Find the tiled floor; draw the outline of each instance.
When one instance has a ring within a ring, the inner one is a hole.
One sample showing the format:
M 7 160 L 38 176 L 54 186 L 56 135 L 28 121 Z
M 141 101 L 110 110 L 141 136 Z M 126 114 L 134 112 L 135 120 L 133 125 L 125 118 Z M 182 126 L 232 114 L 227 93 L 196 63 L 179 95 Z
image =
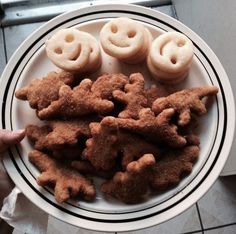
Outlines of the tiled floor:
M 158 233 L 171 234 L 186 233 L 184 234 L 191 233 L 222 234 L 220 233 L 231 234 L 236 233 L 236 176 L 219 178 L 213 186 L 203 198 L 185 212 L 169 221 L 160 225 L 152 227 L 148 229 L 132 232 L 128 232 L 125 234 Z M 43 22 L 41 23 L 35 23 L 24 25 L 14 26 L 3 28 L 1 28 L 0 35 L 0 72 L 2 72 L 7 58 L 8 61 L 22 41 L 33 31 L 39 27 Z M 50 216 L 48 228 L 48 234 L 78 233 L 83 234 L 95 234 L 96 232 L 89 231 L 75 228 L 55 219 Z M 157 7 L 156 9 L 174 17 L 172 6 Z M 20 233 L 18 230 L 13 233 Z

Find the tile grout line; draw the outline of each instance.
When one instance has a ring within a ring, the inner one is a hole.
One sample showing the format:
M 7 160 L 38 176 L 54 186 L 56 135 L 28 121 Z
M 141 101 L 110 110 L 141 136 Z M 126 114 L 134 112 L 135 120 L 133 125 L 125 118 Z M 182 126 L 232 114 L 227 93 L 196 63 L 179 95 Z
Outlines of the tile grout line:
M 174 6 L 172 2 L 171 6 L 173 13 L 175 19 L 179 20 L 176 10 L 175 6 Z
M 231 226 L 232 226 L 236 225 L 236 222 L 232 223 L 223 225 L 215 226 L 216 227 L 205 228 L 204 231 L 212 230 L 226 227 Z
M 204 229 L 201 217 L 200 212 L 198 205 L 198 203 L 196 203 L 196 205 L 198 216 L 200 223 L 202 231 L 203 234 L 204 234 Z
M 8 61 L 7 56 L 7 52 L 6 43 L 5 32 L 3 27 L 1 27 L 3 38 L 3 45 L 5 57 L 5 61 L 6 65 Z
M 190 234 L 203 233 L 203 230 L 196 230 L 194 231 L 193 231 L 182 233 L 180 234 Z

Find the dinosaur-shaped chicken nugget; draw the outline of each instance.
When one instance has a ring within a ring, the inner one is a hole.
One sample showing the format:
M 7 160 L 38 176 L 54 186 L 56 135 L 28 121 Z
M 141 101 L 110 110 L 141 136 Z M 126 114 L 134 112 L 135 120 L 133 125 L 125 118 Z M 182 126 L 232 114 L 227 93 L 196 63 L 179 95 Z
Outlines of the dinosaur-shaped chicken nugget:
M 32 80 L 29 86 L 20 89 L 16 91 L 15 96 L 19 99 L 23 100 L 27 100 L 29 101 L 29 105 L 34 109 L 41 110 L 44 108 L 48 107 L 51 103 L 53 101 L 57 100 L 60 87 L 65 84 L 70 85 L 74 82 L 75 78 L 75 77 L 72 73 L 61 71 L 63 72 L 58 73 L 54 72 L 50 72 L 47 76 L 42 79 L 36 79 Z
M 163 111 L 156 117 L 150 108 L 143 108 L 139 113 L 139 120 L 129 119 L 125 119 L 117 118 L 116 121 L 119 127 L 123 129 L 129 130 L 135 133 L 142 135 L 149 140 L 155 142 L 164 142 L 172 147 L 183 147 L 186 143 L 186 139 L 178 134 L 176 125 L 170 123 L 170 119 L 175 113 L 174 109 L 170 108 Z
M 59 99 L 53 102 L 46 108 L 38 112 L 38 117 L 41 119 L 51 119 L 56 117 L 59 118 L 73 118 L 94 113 L 103 114 L 109 113 L 113 109 L 114 105 L 111 101 L 106 100 L 96 96 L 96 94 L 91 91 L 92 81 L 88 79 L 84 79 L 81 83 L 72 90 L 69 86 L 65 85 L 62 86 L 59 91 Z
M 48 124 L 52 130 L 46 137 L 47 144 L 48 148 L 57 148 L 64 145 L 72 145 L 76 144 L 81 137 L 86 137 L 86 138 L 90 137 L 90 131 L 89 124 L 94 121 L 99 119 L 98 118 L 91 116 L 87 116 L 85 117 L 87 118 L 83 117 L 77 119 L 73 119 L 64 121 L 57 120 L 49 121 Z
M 120 90 L 115 90 L 113 93 L 114 98 L 118 101 L 126 105 L 125 110 L 119 113 L 118 117 L 123 118 L 132 118 L 136 119 L 138 118 L 138 114 L 141 109 L 145 107 L 147 107 L 147 98 L 145 97 L 144 88 L 144 80 L 143 76 L 139 73 L 135 73 L 130 75 L 129 80 L 129 84 L 125 84 L 124 92 Z
M 155 157 L 151 154 L 145 154 L 138 160 L 132 162 L 128 164 L 125 172 L 117 172 L 112 179 L 103 183 L 101 187 L 101 191 L 126 203 L 136 203 L 141 201 L 148 190 L 148 180 L 155 162 Z
M 162 154 L 162 158 L 158 161 L 156 163 L 153 170 L 153 174 L 150 178 L 150 183 L 151 187 L 155 190 L 162 190 L 166 189 L 171 186 L 178 184 L 184 174 L 190 174 L 192 170 L 193 163 L 197 160 L 199 153 L 199 147 L 197 146 L 188 146 L 181 149 L 175 150 L 176 151 L 171 150 L 163 155 Z
M 157 114 L 158 114 L 165 109 L 169 108 L 173 108 L 179 115 L 178 124 L 181 126 L 188 124 L 191 119 L 191 112 L 193 112 L 198 115 L 200 115 L 205 114 L 207 110 L 206 109 L 205 105 L 201 98 L 203 98 L 210 95 L 214 95 L 218 92 L 218 88 L 214 86 L 202 86 L 204 87 L 193 88 L 180 91 L 172 94 L 166 97 L 155 99 L 157 100 L 153 102 L 152 109 L 156 115 Z
M 101 99 L 106 99 L 110 100 L 114 97 L 112 95 L 113 91 L 118 90 L 123 90 L 124 86 L 128 83 L 128 77 L 122 74 L 105 74 L 101 76 L 92 84 L 91 91 L 97 96 L 103 98 Z
M 90 201 L 94 199 L 96 195 L 96 192 L 94 187 L 90 181 L 71 168 L 67 167 L 66 165 L 59 161 L 57 161 L 49 157 L 48 155 L 36 150 L 34 150 L 29 153 L 29 161 L 35 165 L 39 170 L 42 174 L 37 178 L 37 183 L 41 186 L 50 186 L 54 187 L 55 198 L 58 203 L 62 203 L 70 198 L 72 198 L 80 196 L 84 199 Z
M 52 131 L 49 125 L 40 126 L 32 125 L 28 125 L 26 128 L 26 135 L 29 139 L 29 140 L 33 142 L 34 146 L 35 149 L 40 150 L 44 150 L 48 147 L 47 146 L 46 136 Z
M 82 157 L 85 159 L 89 160 L 93 166 L 97 169 L 109 170 L 115 166 L 115 159 L 117 158 L 118 154 L 118 138 L 117 134 L 118 130 L 118 126 L 114 121 L 110 121 L 110 117 L 109 119 L 108 117 L 103 119 L 100 123 L 91 123 L 90 126 L 92 138 L 88 139 L 86 143 L 86 148 L 83 152 Z

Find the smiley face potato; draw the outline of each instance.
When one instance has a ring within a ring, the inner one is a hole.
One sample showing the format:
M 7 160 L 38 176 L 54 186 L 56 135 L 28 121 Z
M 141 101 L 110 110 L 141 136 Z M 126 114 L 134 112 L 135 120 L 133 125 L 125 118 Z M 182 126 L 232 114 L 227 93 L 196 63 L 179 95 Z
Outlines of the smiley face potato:
M 97 41 L 91 34 L 78 30 L 74 28 L 68 28 L 66 29 L 62 29 L 58 31 L 49 39 L 45 43 L 47 56 L 55 65 L 62 69 L 66 71 L 78 73 L 93 72 L 99 68 L 101 64 L 101 56 L 99 43 Z
M 149 54 L 147 60 L 147 64 L 150 71 L 153 77 L 159 81 L 166 84 L 174 84 L 178 83 L 186 78 L 191 64 L 194 53 L 193 50 L 193 45 L 190 39 L 187 38 L 184 34 L 176 32 L 166 32 L 161 35 L 155 39 L 152 43 Z
M 152 36 L 148 29 L 141 24 L 129 18 L 122 17 L 116 18 L 111 20 L 103 26 L 100 32 L 100 42 L 102 47 L 105 52 L 111 56 L 116 58 L 124 62 L 132 64 L 139 63 L 146 59 L 152 40 Z

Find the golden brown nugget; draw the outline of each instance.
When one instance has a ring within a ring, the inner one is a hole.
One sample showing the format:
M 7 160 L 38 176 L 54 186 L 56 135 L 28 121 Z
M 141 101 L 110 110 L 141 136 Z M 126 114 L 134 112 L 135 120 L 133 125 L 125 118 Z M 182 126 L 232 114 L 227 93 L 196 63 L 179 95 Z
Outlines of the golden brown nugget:
M 41 119 L 64 118 L 65 119 L 71 118 L 75 118 L 80 116 L 87 115 L 95 113 L 102 114 L 106 114 L 113 110 L 114 104 L 110 101 L 101 98 L 96 96 L 91 90 L 92 85 L 92 81 L 88 79 L 81 80 L 80 86 L 77 86 L 73 89 L 66 85 L 62 86 L 59 91 L 59 96 L 58 100 L 54 101 L 46 108 L 38 112 L 38 117 Z
M 117 172 L 112 179 L 103 183 L 101 187 L 101 191 L 125 203 L 129 203 L 130 204 L 140 202 L 144 197 L 148 190 L 148 182 L 150 174 L 155 163 L 155 157 L 151 154 L 145 154 L 138 160 L 132 162 L 128 164 L 125 172 Z
M 71 85 L 73 84 L 75 80 L 75 76 L 71 73 L 62 71 L 63 72 L 56 73 L 58 72 L 51 72 L 41 79 L 35 79 L 31 81 L 31 83 L 27 86 L 16 91 L 15 96 L 19 99 L 24 100 L 28 100 L 30 107 L 34 109 L 41 110 L 47 107 L 52 103 L 50 102 L 57 100 L 59 96 L 59 90 L 62 85 Z
M 139 134 L 143 136 L 147 139 L 153 142 L 163 142 L 168 145 L 172 147 L 183 147 L 186 143 L 186 139 L 182 136 L 178 134 L 176 125 L 170 123 L 170 121 L 173 116 L 175 112 L 173 108 L 165 109 L 156 117 L 150 108 L 143 108 L 139 113 L 139 119 L 136 120 L 132 119 L 125 119 L 117 118 L 116 121 L 119 127 L 130 131 L 134 133 Z
M 66 121 L 58 120 L 48 121 L 46 125 L 43 126 L 29 125 L 26 128 L 26 134 L 30 140 L 34 142 L 34 148 L 40 150 L 45 149 L 49 149 L 49 150 L 61 148 L 67 145 L 73 145 L 77 144 L 80 138 L 86 138 L 90 137 L 90 130 L 89 125 L 91 122 L 99 120 L 99 118 L 95 116 L 89 116 L 85 117 L 81 117 L 80 119 L 64 120 Z
M 122 168 L 125 169 L 129 163 L 130 163 L 137 160 L 145 154 L 152 154 L 155 158 L 156 159 L 158 158 L 160 154 L 160 150 L 158 145 L 148 142 L 144 139 L 141 138 L 137 135 L 128 132 L 120 131 L 118 136 L 119 146 L 119 150 L 122 156 L 121 165 L 122 163 Z
M 117 137 L 118 130 L 118 126 L 114 121 L 110 121 L 110 119 L 109 118 L 105 118 L 99 123 L 91 123 L 90 126 L 92 138 L 88 139 L 86 142 L 86 147 L 82 154 L 82 158 L 87 160 L 91 162 L 91 163 L 97 170 L 101 169 L 104 170 L 108 170 L 114 167 L 116 162 L 115 161 L 118 155 L 118 135 Z
M 207 111 L 205 105 L 205 104 L 202 99 L 205 97 L 212 95 L 216 95 L 218 91 L 218 88 L 214 86 L 203 86 L 201 87 L 193 88 L 180 91 L 172 94 L 166 97 L 156 99 L 153 104 L 152 106 L 152 110 L 153 110 L 155 114 L 157 114 L 161 113 L 164 109 L 168 108 L 172 108 L 179 114 L 178 121 L 179 126 L 183 126 L 189 123 L 191 119 L 191 113 L 193 112 L 194 114 L 201 115 L 205 114 Z
M 187 146 L 181 149 L 166 151 L 168 152 L 163 155 L 162 155 L 161 159 L 157 161 L 154 167 L 152 176 L 150 176 L 150 183 L 151 187 L 155 190 L 164 190 L 170 187 L 178 184 L 183 176 L 184 175 L 190 174 L 192 170 L 193 164 L 197 159 L 199 155 L 199 147 L 197 146 Z
M 100 98 L 110 100 L 114 97 L 112 95 L 113 91 L 118 90 L 123 90 L 125 85 L 128 83 L 128 77 L 122 74 L 104 74 L 96 79 L 91 88 L 91 91 L 98 97 L 102 97 Z
M 161 97 L 165 97 L 169 95 L 169 93 L 165 86 L 163 85 L 154 85 L 156 86 L 152 86 L 144 91 L 145 93 L 146 99 L 147 97 L 148 107 L 150 107 L 151 108 L 153 103 L 156 99 Z
M 52 130 L 48 125 L 40 126 L 33 125 L 30 125 L 26 126 L 26 135 L 34 145 L 34 149 L 41 150 L 46 150 L 47 148 L 47 144 L 46 137 Z
M 77 145 L 64 145 L 64 147 L 63 148 L 53 149 L 51 151 L 51 156 L 54 158 L 58 159 L 71 160 L 75 160 L 80 158 L 83 150 L 84 148 L 79 144 L 75 144 Z
M 54 195 L 57 202 L 61 203 L 71 198 L 80 197 L 86 200 L 90 201 L 94 199 L 96 195 L 95 189 L 91 182 L 76 171 L 61 162 L 51 158 L 48 155 L 36 150 L 34 150 L 29 153 L 29 161 L 35 165 L 39 170 L 42 174 L 37 178 L 37 183 L 41 186 L 50 186 L 54 188 Z
M 99 120 L 99 118 L 95 116 L 85 116 L 87 117 L 83 117 L 75 119 L 62 121 L 61 120 L 57 120 L 49 121 L 48 123 L 49 127 L 53 130 L 46 136 L 46 144 L 48 148 L 50 148 L 54 149 L 66 145 L 73 145 L 77 144 L 80 138 L 87 138 L 91 136 L 89 125 L 92 122 Z
M 138 114 L 141 109 L 145 107 L 147 107 L 147 99 L 144 92 L 144 80 L 143 76 L 139 73 L 135 73 L 130 75 L 129 79 L 129 83 L 125 85 L 124 90 L 124 91 L 119 90 L 115 90 L 113 93 L 113 97 L 118 101 L 126 105 L 123 111 L 119 113 L 118 117 L 123 118 L 131 118 L 136 119 L 138 118 Z
M 75 160 L 71 162 L 71 166 L 75 169 L 79 171 L 78 172 L 82 174 L 89 175 L 97 176 L 103 178 L 108 179 L 112 177 L 116 171 L 115 167 L 109 170 L 96 169 L 89 161 L 83 160 Z

